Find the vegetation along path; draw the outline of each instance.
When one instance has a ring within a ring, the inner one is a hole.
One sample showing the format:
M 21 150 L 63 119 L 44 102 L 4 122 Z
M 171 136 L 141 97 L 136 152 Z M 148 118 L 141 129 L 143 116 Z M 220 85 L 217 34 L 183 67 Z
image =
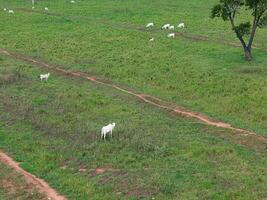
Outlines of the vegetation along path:
M 79 77 L 86 79 L 95 83 L 100 84 L 111 87 L 133 96 L 147 103 L 157 107 L 162 108 L 167 110 L 178 114 L 184 116 L 197 119 L 203 123 L 208 125 L 231 130 L 245 137 L 250 136 L 262 143 L 267 144 L 267 137 L 259 135 L 253 132 L 238 128 L 234 127 L 230 124 L 215 120 L 205 115 L 200 113 L 187 110 L 179 106 L 173 104 L 169 102 L 166 102 L 160 99 L 146 94 L 142 94 L 137 92 L 130 89 L 125 89 L 109 81 L 101 80 L 94 76 L 92 76 L 86 73 L 78 72 L 67 71 L 62 67 L 51 64 L 38 60 L 32 58 L 28 56 L 20 54 L 3 49 L 0 48 L 0 54 L 8 56 L 15 59 L 24 61 L 43 67 L 53 70 L 62 74 L 67 75 Z
M 46 195 L 48 199 L 53 200 L 68 200 L 63 196 L 59 195 L 54 189 L 50 187 L 48 183 L 47 183 L 43 180 L 38 178 L 22 169 L 17 162 L 16 162 L 6 154 L 0 151 L 0 162 L 1 162 L 15 170 L 18 173 L 23 176 L 27 183 L 28 183 L 34 186 L 38 189 L 40 193 Z

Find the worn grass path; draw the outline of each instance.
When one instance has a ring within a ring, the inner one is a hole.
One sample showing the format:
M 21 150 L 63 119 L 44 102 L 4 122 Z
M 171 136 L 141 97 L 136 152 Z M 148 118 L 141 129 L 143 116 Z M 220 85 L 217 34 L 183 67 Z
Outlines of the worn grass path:
M 175 18 L 163 9 L 157 8 L 153 12 L 148 8 L 150 2 L 140 7 L 124 2 L 116 3 L 81 2 L 70 6 L 66 1 L 53 2 L 45 1 L 40 2 L 34 11 L 21 11 L 16 8 L 31 8 L 19 1 L 10 5 L 15 11 L 14 17 L 3 14 L 2 26 L 6 28 L 1 31 L 2 43 L 1 47 L 42 60 L 57 64 L 68 70 L 84 72 L 99 78 L 111 80 L 118 85 L 124 85 L 146 94 L 152 95 L 192 110 L 202 113 L 213 118 L 262 135 L 266 135 L 266 75 L 265 71 L 266 53 L 261 50 L 255 50 L 255 61 L 248 63 L 243 61 L 242 50 L 238 47 L 231 47 L 232 42 L 236 46 L 238 42 L 227 28 L 227 24 L 211 21 L 208 15 L 208 4 L 203 6 L 194 0 L 190 0 L 198 8 L 205 9 L 186 20 L 187 28 L 179 31 L 179 35 L 173 40 L 169 40 L 166 36 L 168 31 L 160 31 L 160 25 L 166 20 L 176 24 Z M 183 9 L 177 11 L 176 18 L 182 20 L 182 16 L 193 11 L 189 3 L 184 3 Z M 260 30 L 255 44 L 259 47 L 266 49 L 263 34 L 265 30 Z M 144 24 L 151 19 L 155 21 L 156 27 L 150 30 L 145 29 Z M 149 43 L 148 38 L 154 36 L 155 43 Z M 133 11 L 136 16 L 134 19 L 128 17 Z M 43 11 L 44 6 L 50 7 L 48 12 Z M 229 31 L 219 33 L 223 27 Z M 201 19 L 203 23 L 196 23 L 196 19 Z M 20 32 L 19 37 L 9 33 L 16 33 Z M 155 7 L 163 3 L 156 1 Z M 131 9 L 128 11 L 123 14 L 123 9 Z M 153 16 L 159 12 L 161 17 Z M 173 7 L 165 3 L 166 8 Z M 22 22 L 25 26 L 18 28 Z M 214 0 L 209 0 L 211 5 Z M 230 45 L 222 44 L 230 42 Z
M 0 151 L 0 162 L 1 162 L 6 165 L 15 170 L 18 174 L 22 175 L 27 183 L 32 185 L 38 189 L 40 193 L 45 195 L 50 200 L 68 200 L 63 196 L 59 195 L 54 189 L 50 187 L 48 183 L 41 179 L 29 173 L 20 167 L 18 163 L 16 162 L 10 157 L 6 154 L 4 152 Z
M 186 109 L 168 102 L 166 102 L 158 98 L 145 94 L 140 93 L 129 89 L 125 89 L 109 81 L 101 80 L 94 76 L 92 76 L 86 73 L 69 71 L 66 70 L 62 67 L 51 64 L 38 60 L 32 58 L 28 56 L 20 54 L 3 49 L 0 48 L 0 54 L 8 56 L 11 58 L 23 61 L 25 61 L 40 67 L 44 67 L 59 73 L 72 76 L 80 77 L 87 80 L 113 88 L 133 96 L 149 104 L 178 114 L 184 116 L 196 119 L 208 125 L 231 130 L 245 137 L 249 136 L 255 138 L 259 142 L 263 143 L 267 145 L 267 138 L 250 131 L 234 127 L 230 124 L 221 121 L 217 121 L 205 115 L 200 113 L 187 110 Z
M 168 110 L 156 107 L 128 94 L 102 84 L 97 84 L 77 76 L 43 67 L 37 67 L 31 62 L 25 62 L 0 55 L 1 59 L 1 100 L 0 147 L 9 155 L 18 162 L 23 169 L 46 181 L 55 189 L 69 198 L 85 200 L 92 199 L 122 200 L 147 198 L 164 199 L 259 199 L 266 196 L 266 144 L 261 143 L 257 140 L 253 144 L 254 136 L 239 134 L 232 130 L 209 126 L 200 121 L 189 118 L 183 118 Z M 106 142 L 100 141 L 98 129 L 110 120 L 115 121 L 118 125 L 115 132 L 114 138 Z M 48 71 L 52 73 L 48 82 L 41 82 L 37 76 Z M 165 101 L 163 106 L 169 106 Z M 155 101 L 160 99 L 151 99 Z

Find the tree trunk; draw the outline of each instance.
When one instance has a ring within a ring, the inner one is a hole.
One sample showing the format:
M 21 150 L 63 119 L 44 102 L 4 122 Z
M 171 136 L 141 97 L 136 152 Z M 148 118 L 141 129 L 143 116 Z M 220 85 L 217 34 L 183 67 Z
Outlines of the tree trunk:
M 245 57 L 246 62 L 247 61 L 251 61 L 252 59 L 252 57 L 251 48 L 247 47 L 245 49 L 244 47 Z

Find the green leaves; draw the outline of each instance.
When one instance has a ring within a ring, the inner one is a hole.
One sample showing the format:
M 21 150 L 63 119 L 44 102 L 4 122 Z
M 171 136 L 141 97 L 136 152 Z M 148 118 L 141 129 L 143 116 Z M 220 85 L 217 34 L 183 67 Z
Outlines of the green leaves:
M 211 18 L 220 17 L 221 17 L 221 15 L 223 7 L 221 4 L 217 4 L 219 5 L 215 5 L 212 10 L 211 13 Z
M 266 26 L 267 26 L 267 14 L 261 18 L 258 23 L 258 27 L 262 28 Z
M 233 30 L 240 41 L 242 45 L 245 50 L 249 49 L 249 53 L 251 54 L 251 49 L 254 38 L 258 27 L 263 27 L 267 25 L 267 0 L 220 0 L 218 4 L 213 7 L 211 11 L 211 18 L 220 17 L 225 21 L 229 20 L 231 24 Z M 252 20 L 252 26 L 250 22 L 242 22 L 238 25 L 236 25 L 236 21 L 237 15 L 240 13 L 242 6 L 251 12 Z M 245 51 L 245 56 L 246 60 L 251 60 L 251 55 L 249 55 Z M 249 35 L 249 39 L 247 43 L 244 38 L 245 35 Z
M 219 17 L 223 17 L 221 18 L 225 21 L 228 20 L 228 13 L 226 9 L 223 5 L 219 4 L 217 6 L 216 4 L 212 10 L 211 17 L 212 18 Z
M 263 19 L 267 17 L 262 17 L 267 11 L 267 0 L 220 0 L 220 3 L 214 6 L 211 11 L 211 18 L 220 17 L 225 21 L 230 19 L 234 20 L 239 9 L 243 6 L 247 8 L 252 11 L 252 16 L 256 17 L 258 21 L 260 21 L 259 25 L 261 25 L 261 26 L 265 23 L 265 19 Z
M 245 22 L 247 23 L 242 23 L 237 26 L 236 26 L 232 29 L 242 37 L 245 35 L 249 35 L 250 33 L 251 26 L 250 22 Z
M 236 16 L 235 15 L 240 8 L 240 7 L 244 5 L 244 4 L 243 0 L 220 0 L 220 3 L 214 6 L 211 12 L 211 18 L 220 17 L 225 21 L 230 19 L 231 17 L 232 19 Z
M 262 0 L 246 0 L 245 3 L 246 6 L 250 9 L 255 9 Z
M 259 20 L 264 14 L 267 10 L 267 0 L 247 0 L 245 1 L 245 5 L 248 9 L 252 10 L 252 16 L 256 17 Z

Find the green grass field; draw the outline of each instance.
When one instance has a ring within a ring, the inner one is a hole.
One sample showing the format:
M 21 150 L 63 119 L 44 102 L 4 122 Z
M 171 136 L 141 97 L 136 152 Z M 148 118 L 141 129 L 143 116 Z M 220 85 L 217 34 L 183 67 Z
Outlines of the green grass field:
M 234 143 L 229 139 L 216 136 L 216 132 L 223 132 L 227 135 L 231 135 L 231 132 L 208 127 L 192 120 L 179 118 L 139 102 L 107 88 L 96 86 L 79 79 L 66 78 L 53 74 L 50 80 L 46 83 L 38 81 L 37 75 L 42 72 L 34 67 L 1 58 L 1 99 L 0 148 L 10 153 L 15 159 L 19 161 L 24 169 L 45 179 L 54 187 L 72 199 L 133 199 L 137 198 L 176 199 L 260 199 L 266 196 L 266 151 L 249 148 Z M 112 118 L 118 125 L 114 134 L 114 138 L 104 142 L 99 139 L 99 130 L 102 124 L 109 122 Z M 107 172 L 102 175 L 96 176 L 94 172 L 96 168 L 108 168 Z M 85 168 L 87 172 L 78 172 Z
M 242 49 L 221 44 L 217 42 L 223 40 L 238 44 L 227 23 L 210 19 L 210 8 L 218 1 L 210 0 L 205 4 L 199 1 L 192 0 L 188 1 L 154 1 L 153 3 L 146 1 L 80 1 L 75 4 L 71 4 L 66 1 L 59 0 L 55 3 L 50 1 L 42 1 L 36 6 L 36 10 L 42 11 L 45 6 L 49 7 L 51 13 L 60 13 L 65 16 L 49 16 L 38 13 L 25 12 L 17 10 L 15 16 L 9 16 L 6 12 L 1 12 L 1 28 L 0 37 L 1 47 L 23 53 L 62 65 L 69 69 L 85 71 L 100 76 L 176 103 L 196 111 L 200 111 L 218 119 L 233 123 L 235 126 L 255 131 L 262 134 L 267 134 L 267 87 L 266 70 L 267 52 L 262 50 L 254 50 L 254 61 L 249 63 L 244 61 Z M 168 22 L 176 24 L 183 20 L 188 28 L 180 31 L 193 36 L 203 35 L 219 41 L 216 42 L 192 40 L 180 37 L 173 40 L 168 39 L 166 31 L 159 31 L 161 24 Z M 267 49 L 266 28 L 258 31 L 255 43 L 258 47 Z M 15 1 L 6 3 L 2 0 L 2 5 L 14 8 L 32 8 L 24 1 Z M 158 26 L 151 31 L 145 31 L 144 27 L 146 22 L 154 21 Z M 148 39 L 152 36 L 156 39 L 154 43 L 149 43 Z
M 52 72 L 48 82 L 40 82 L 38 75 L 49 71 L 19 61 L 15 61 L 0 55 L 0 149 L 10 154 L 26 170 L 46 180 L 53 187 L 70 199 L 93 200 L 132 199 L 234 199 L 267 199 L 267 167 L 266 145 L 236 135 L 232 131 L 205 126 L 197 121 L 176 116 L 171 113 L 152 107 L 118 91 L 77 78 L 63 76 Z M 0 0 L 0 48 L 6 49 L 63 66 L 69 70 L 79 70 L 130 88 L 158 97 L 231 124 L 267 136 L 267 28 L 258 31 L 255 41 L 254 59 L 250 63 L 243 61 L 243 50 L 227 43 L 238 43 L 226 22 L 209 19 L 211 7 L 218 1 L 208 0 L 204 2 L 193 0 L 147 1 L 143 0 L 131 1 L 127 0 L 77 1 L 74 5 L 65 0 L 50 1 L 42 0 L 36 6 L 36 11 L 41 11 L 47 6 L 50 12 L 59 16 L 22 10 L 22 8 L 31 8 L 30 3 L 20 0 L 6 1 Z M 168 31 L 160 31 L 160 25 L 167 22 L 177 24 L 182 20 L 186 25 L 185 30 L 179 30 L 183 35 L 170 39 L 166 37 Z M 117 123 L 113 138 L 104 142 L 99 139 L 101 126 L 114 121 Z M 144 25 L 153 20 L 157 26 L 151 30 L 145 30 Z M 1 9 L 5 7 L 14 9 L 15 15 L 9 15 Z M 13 198 L 2 192 L 0 184 L 0 199 Z M 98 168 L 106 171 L 101 174 L 96 174 Z M 156 38 L 153 43 L 148 41 L 150 37 Z

